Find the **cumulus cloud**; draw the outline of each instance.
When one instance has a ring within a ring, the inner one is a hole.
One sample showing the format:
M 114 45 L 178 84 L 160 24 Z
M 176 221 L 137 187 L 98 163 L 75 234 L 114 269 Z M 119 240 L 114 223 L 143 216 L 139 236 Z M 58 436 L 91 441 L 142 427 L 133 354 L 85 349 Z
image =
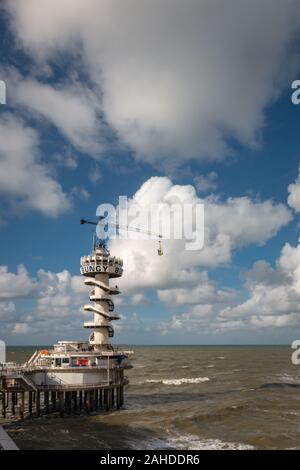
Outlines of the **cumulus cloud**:
M 275 269 L 271 267 L 269 263 L 262 261 L 256 262 L 253 267 L 246 275 L 246 286 L 250 295 L 247 300 L 240 304 L 226 308 L 220 314 L 220 319 L 233 319 L 238 318 L 246 324 L 254 326 L 287 326 L 296 324 L 300 319 L 300 255 L 300 243 L 294 247 L 287 243 L 282 249 Z
M 296 180 L 296 181 L 288 186 L 288 193 L 289 191 L 288 202 L 289 206 L 293 208 L 296 212 L 300 212 L 300 176 L 299 174 Z
M 265 328 L 269 330 L 279 328 L 289 328 L 298 326 L 300 319 L 300 271 L 299 267 L 300 255 L 300 243 L 294 247 L 287 243 L 283 247 L 275 268 L 263 260 L 257 261 L 249 271 L 244 274 L 246 292 L 247 290 L 246 300 L 238 302 L 241 292 L 221 290 L 211 283 L 190 290 L 181 289 L 159 293 L 160 299 L 165 302 L 185 307 L 184 312 L 173 313 L 168 321 L 162 323 L 162 328 L 165 332 L 176 331 L 184 331 L 192 333 L 199 331 L 210 333 L 220 333 L 237 331 L 250 333 Z
M 283 204 L 277 204 L 270 200 L 264 201 L 253 200 L 248 197 L 227 198 L 223 200 L 215 196 L 198 197 L 194 188 L 190 185 L 173 185 L 168 177 L 153 177 L 146 181 L 133 196 L 128 205 L 135 204 L 148 209 L 155 203 L 159 208 L 161 204 L 184 203 L 192 204 L 205 203 L 205 244 L 201 251 L 187 251 L 183 240 L 163 240 L 164 257 L 156 256 L 156 240 L 116 240 L 111 242 L 112 251 L 124 259 L 124 275 L 119 282 L 124 291 L 135 293 L 149 289 L 155 289 L 159 300 L 171 311 L 171 320 L 160 322 L 161 332 L 184 331 L 220 332 L 244 329 L 250 327 L 254 329 L 261 324 L 269 325 L 269 320 L 264 320 L 265 316 L 277 316 L 273 326 L 290 325 L 297 318 L 295 303 L 291 303 L 294 293 L 288 288 L 288 278 L 283 268 L 272 268 L 266 261 L 258 261 L 250 272 L 244 273 L 245 287 L 250 293 L 250 298 L 244 302 L 238 303 L 242 294 L 236 290 L 225 288 L 209 278 L 207 270 L 229 264 L 235 251 L 251 244 L 264 244 L 291 220 L 291 214 Z M 278 265 L 290 265 L 293 261 L 295 270 L 300 263 L 294 252 L 290 254 L 287 246 L 283 251 Z
M 13 199 L 14 203 L 23 208 L 30 208 L 49 216 L 56 216 L 69 208 L 70 204 L 60 185 L 53 177 L 48 167 L 41 162 L 39 146 L 39 138 L 37 132 L 33 129 L 25 125 L 23 121 L 7 113 L 0 117 L 0 193 L 5 196 Z
M 16 309 L 15 304 L 12 302 L 0 302 L 0 320 L 3 321 L 4 319 L 8 319 L 15 313 Z
M 15 323 L 12 330 L 12 334 L 14 335 L 23 334 L 27 334 L 30 330 L 31 329 L 29 325 L 26 323 Z
M 167 304 L 172 305 L 172 304 L 179 305 L 197 305 L 196 311 L 198 312 L 202 311 L 202 305 L 221 304 L 232 299 L 233 292 L 220 289 L 216 284 L 208 279 L 208 274 L 205 272 L 200 272 L 198 283 L 195 287 L 171 289 L 158 290 L 158 298 Z M 201 309 L 199 309 L 200 305 Z
M 206 175 L 196 175 L 193 180 L 198 193 L 205 193 L 209 191 L 213 191 L 217 189 L 217 180 L 218 176 L 216 172 L 211 172 Z
M 50 318 L 75 317 L 82 316 L 82 305 L 88 302 L 88 287 L 84 285 L 83 280 L 81 276 L 72 276 L 69 271 L 66 270 L 58 273 L 54 273 L 42 270 L 38 270 L 39 286 L 39 294 L 37 300 L 37 307 L 36 311 L 38 315 L 43 318 Z
M 0 266 L 0 299 L 7 299 L 26 298 L 32 296 L 36 292 L 37 284 L 35 280 L 30 277 L 27 270 L 23 265 L 19 265 L 18 269 L 16 274 L 9 271 L 7 266 Z
M 9 272 L 7 267 L 3 266 L 0 269 L 0 288 L 2 295 L 0 299 L 6 299 L 8 302 L 0 302 L 0 328 L 2 337 L 13 341 L 15 335 L 30 335 L 31 340 L 48 342 L 50 338 L 56 340 L 74 335 L 75 339 L 82 331 L 82 325 L 84 318 L 83 305 L 88 302 L 88 287 L 84 285 L 83 278 L 79 276 L 72 276 L 68 270 L 55 273 L 40 269 L 35 277 L 31 277 L 23 266 L 18 267 L 17 274 Z M 19 303 L 20 298 L 30 298 L 30 303 Z
M 158 208 L 165 206 L 170 207 L 175 204 L 181 205 L 187 204 L 193 206 L 204 203 L 205 213 L 205 241 L 204 246 L 201 250 L 191 251 L 186 250 L 185 245 L 186 239 L 174 239 L 174 224 L 172 219 L 164 219 L 164 229 L 171 234 L 171 239 L 162 241 L 165 254 L 162 258 L 156 255 L 157 240 L 111 240 L 112 250 L 124 259 L 125 271 L 124 276 L 120 280 L 120 284 L 126 290 L 134 291 L 139 289 L 152 288 L 162 290 L 195 285 L 204 281 L 201 271 L 205 268 L 214 268 L 230 262 L 235 249 L 252 244 L 263 244 L 277 233 L 279 229 L 291 220 L 291 216 L 287 208 L 282 204 L 276 204 L 271 201 L 254 201 L 247 197 L 235 198 L 229 198 L 223 201 L 215 197 L 199 198 L 194 187 L 190 185 L 173 185 L 170 179 L 166 177 L 152 177 L 143 184 L 129 201 L 128 206 L 128 213 L 132 205 L 150 210 L 153 205 Z M 153 214 L 152 220 L 155 226 L 160 226 L 163 212 L 158 209 Z M 134 238 L 141 238 L 138 234 L 134 234 Z M 191 225 L 194 220 L 190 219 Z
M 72 144 L 79 150 L 95 157 L 96 158 L 102 153 L 103 147 L 101 140 L 104 136 L 104 132 L 101 127 L 101 121 L 96 114 L 100 112 L 99 97 L 91 90 L 84 86 L 80 82 L 72 80 L 68 85 L 61 84 L 53 85 L 39 82 L 35 79 L 23 77 L 10 70 L 8 81 L 14 90 L 14 93 L 11 99 L 12 103 L 26 108 L 32 112 L 32 117 L 35 113 L 40 120 L 41 116 L 50 121 L 68 140 Z M 73 165 L 74 161 L 66 157 L 66 165 Z
M 115 131 L 121 142 L 132 149 L 136 159 L 169 168 L 191 159 L 202 160 L 218 160 L 233 152 L 228 141 L 234 139 L 245 146 L 258 146 L 260 132 L 265 124 L 265 110 L 279 94 L 283 81 L 293 76 L 296 70 L 295 49 L 290 46 L 299 31 L 298 1 L 294 0 L 275 3 L 271 0 L 235 1 L 189 1 L 171 0 L 144 2 L 133 0 L 122 2 L 114 0 L 43 0 L 7 0 L 5 4 L 10 16 L 11 26 L 24 49 L 40 63 L 50 62 L 63 52 L 75 57 L 88 76 L 90 81 L 100 92 L 95 100 L 101 108 L 105 122 Z M 95 106 L 86 107 L 85 97 L 75 96 L 72 90 L 65 89 L 63 94 L 55 87 L 35 85 L 24 86 L 22 95 L 26 105 L 30 105 L 24 91 L 29 89 L 32 97 L 32 106 L 55 123 L 75 145 L 80 145 L 81 125 L 93 137 Z M 58 116 L 64 102 L 68 109 L 87 110 L 82 116 Z

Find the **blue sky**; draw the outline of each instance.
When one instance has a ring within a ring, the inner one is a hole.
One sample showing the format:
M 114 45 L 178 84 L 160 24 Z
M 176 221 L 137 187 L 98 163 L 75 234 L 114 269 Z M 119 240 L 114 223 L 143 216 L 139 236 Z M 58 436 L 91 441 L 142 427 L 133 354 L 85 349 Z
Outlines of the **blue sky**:
M 136 200 L 138 189 L 143 188 L 142 204 L 147 205 L 153 196 L 157 202 L 167 201 L 170 195 L 190 194 L 188 188 L 194 187 L 193 201 L 205 202 L 207 239 L 201 254 L 184 253 L 183 243 L 165 241 L 165 256 L 157 260 L 155 243 L 143 241 L 113 241 L 112 248 L 114 254 L 123 256 L 125 273 L 120 285 L 124 294 L 115 307 L 123 316 L 116 330 L 116 342 L 134 344 L 192 344 L 289 343 L 299 335 L 300 307 L 300 277 L 299 214 L 300 210 L 299 139 L 300 108 L 291 103 L 291 82 L 300 77 L 299 44 L 300 21 L 296 18 L 297 2 L 279 2 L 270 10 L 270 1 L 233 4 L 188 1 L 189 8 L 182 9 L 181 2 L 166 0 L 149 10 L 148 2 L 129 1 L 126 9 L 117 1 L 78 1 L 72 9 L 68 0 L 38 2 L 4 1 L 0 14 L 0 77 L 7 85 L 7 105 L 0 105 L 0 237 L 1 241 L 0 278 L 0 337 L 10 344 L 45 344 L 61 339 L 84 338 L 82 305 L 87 302 L 87 295 L 79 275 L 79 257 L 90 252 L 92 228 L 79 226 L 80 217 L 93 218 L 100 202 L 117 204 L 119 194 Z

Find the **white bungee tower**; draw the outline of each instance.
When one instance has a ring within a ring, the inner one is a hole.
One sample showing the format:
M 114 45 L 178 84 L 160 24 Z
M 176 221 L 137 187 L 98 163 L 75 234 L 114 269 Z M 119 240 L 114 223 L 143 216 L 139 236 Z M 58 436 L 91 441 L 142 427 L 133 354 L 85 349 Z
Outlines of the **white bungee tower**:
M 86 276 L 85 284 L 93 287 L 89 294 L 91 303 L 84 306 L 84 311 L 89 311 L 94 313 L 94 320 L 85 322 L 83 327 L 88 328 L 93 330 L 89 338 L 89 343 L 94 346 L 94 349 L 100 351 L 104 349 L 110 349 L 111 345 L 110 340 L 114 335 L 114 330 L 111 322 L 120 318 L 118 315 L 114 314 L 114 303 L 111 296 L 121 293 L 116 285 L 114 288 L 109 285 L 110 278 L 117 278 L 122 276 L 123 270 L 123 261 L 119 258 L 111 256 L 109 250 L 101 244 L 97 247 L 95 247 L 91 255 L 81 257 L 81 274 Z

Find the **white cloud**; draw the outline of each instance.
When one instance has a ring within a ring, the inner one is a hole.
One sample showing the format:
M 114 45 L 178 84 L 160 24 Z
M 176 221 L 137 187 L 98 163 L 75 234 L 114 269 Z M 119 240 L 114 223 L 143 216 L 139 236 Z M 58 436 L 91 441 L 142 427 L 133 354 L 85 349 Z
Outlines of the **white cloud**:
M 67 270 L 55 273 L 39 269 L 35 278 L 30 277 L 25 268 L 20 266 L 17 274 L 10 273 L 6 267 L 0 267 L 0 289 L 7 302 L 0 302 L 0 328 L 2 337 L 9 341 L 14 341 L 14 335 L 24 335 L 32 341 L 47 343 L 51 340 L 68 339 L 87 336 L 82 328 L 84 320 L 86 314 L 82 310 L 82 306 L 89 302 L 88 292 L 89 288 L 85 285 L 82 276 L 72 276 Z M 30 298 L 30 302 L 19 302 L 18 298 Z M 17 303 L 12 302 L 17 299 Z
M 198 193 L 205 193 L 209 191 L 214 191 L 217 187 L 217 180 L 218 176 L 216 172 L 211 172 L 206 175 L 196 175 L 193 180 Z
M 55 153 L 52 157 L 53 161 L 58 165 L 63 166 L 71 170 L 75 170 L 78 166 L 78 163 L 76 157 L 72 155 L 68 149 L 65 149 L 64 153 Z
M 5 319 L 9 320 L 10 317 L 15 313 L 16 309 L 15 304 L 12 302 L 0 302 L 0 320 L 2 321 Z
M 205 305 L 217 304 L 226 302 L 232 298 L 232 293 L 229 291 L 219 289 L 215 283 L 209 280 L 207 272 L 201 272 L 199 275 L 199 279 L 195 287 L 182 288 L 172 289 L 158 290 L 158 296 L 160 300 L 170 305 L 174 304 L 177 305 L 196 305 L 199 307 Z
M 138 293 L 133 295 L 132 294 L 131 301 L 132 305 L 137 305 L 144 304 L 146 301 L 144 294 L 140 293 Z
M 18 207 L 31 208 L 49 216 L 56 216 L 69 208 L 69 202 L 60 185 L 52 176 L 48 167 L 41 162 L 39 147 L 39 138 L 37 132 L 31 128 L 26 126 L 21 120 L 16 118 L 9 114 L 4 114 L 0 119 L 0 193 L 12 200 Z
M 296 212 L 300 212 L 300 176 L 299 174 L 295 182 L 295 183 L 289 185 L 288 188 L 289 195 L 288 198 L 288 202 L 289 206 L 293 208 Z
M 97 166 L 93 168 L 92 168 L 88 174 L 88 177 L 90 181 L 94 184 L 98 183 L 101 179 L 102 178 L 102 174 L 99 168 Z
M 102 140 L 102 131 L 100 121 L 96 114 L 100 112 L 99 101 L 99 97 L 93 92 L 77 81 L 64 85 L 60 84 L 55 86 L 49 84 L 41 83 L 36 80 L 19 76 L 15 73 L 11 73 L 9 81 L 14 91 L 12 98 L 12 102 L 25 107 L 37 114 L 39 119 L 41 116 L 51 121 L 68 140 L 79 150 L 87 153 L 97 158 L 103 149 Z M 66 156 L 66 165 L 73 165 L 75 162 Z
M 161 332 L 169 333 L 173 330 L 210 333 L 256 328 L 256 324 L 268 324 L 263 317 L 277 314 L 274 326 L 290 325 L 296 314 L 292 317 L 286 317 L 292 312 L 296 312 L 292 296 L 286 287 L 286 275 L 282 269 L 273 269 L 268 263 L 261 261 L 257 262 L 251 271 L 246 274 L 245 285 L 250 292 L 250 298 L 243 303 L 238 303 L 241 293 L 232 289 L 227 289 L 210 280 L 205 268 L 214 268 L 230 262 L 234 251 L 248 245 L 265 243 L 275 235 L 279 229 L 291 220 L 291 214 L 283 204 L 276 204 L 270 200 L 264 201 L 253 200 L 248 197 L 229 198 L 225 200 L 214 197 L 199 198 L 192 186 L 173 185 L 167 177 L 154 177 L 146 181 L 137 191 L 129 204 L 136 203 L 145 208 L 155 204 L 180 202 L 190 203 L 205 202 L 205 245 L 201 251 L 185 251 L 183 240 L 163 240 L 164 256 L 159 258 L 156 254 L 156 242 L 152 240 L 113 240 L 110 245 L 113 252 L 124 259 L 124 275 L 118 282 L 125 292 L 137 293 L 149 289 L 156 289 L 159 300 L 171 310 L 171 320 L 160 323 Z M 298 258 L 286 248 L 282 251 L 281 262 L 288 266 L 293 261 L 296 267 Z
M 82 276 L 72 276 L 68 270 L 57 273 L 48 272 L 43 270 L 38 270 L 39 286 L 39 294 L 37 300 L 37 307 L 36 311 L 39 317 L 46 318 L 83 317 L 82 310 L 82 305 L 89 302 L 88 293 L 88 287 L 84 285 Z
M 288 326 L 296 324 L 300 319 L 300 242 L 295 248 L 287 243 L 282 249 L 278 260 L 276 269 L 273 269 L 267 262 L 263 261 L 256 262 L 253 267 L 246 275 L 246 286 L 249 292 L 249 298 L 242 303 L 235 306 L 231 306 L 226 308 L 220 312 L 220 319 L 233 319 L 237 318 L 252 326 L 280 326 Z
M 259 143 L 259 134 L 265 123 L 265 110 L 277 96 L 285 80 L 293 77 L 298 65 L 295 59 L 296 50 L 290 46 L 299 31 L 298 1 L 294 0 L 275 3 L 271 0 L 245 2 L 204 0 L 200 2 L 172 0 L 145 2 L 130 0 L 123 2 L 112 0 L 79 0 L 75 2 L 68 0 L 6 0 L 6 7 L 11 15 L 12 26 L 25 50 L 39 61 L 48 60 L 67 52 L 74 55 L 89 76 L 92 83 L 102 91 L 98 99 L 106 122 L 116 131 L 121 141 L 134 150 L 136 159 L 171 167 L 190 159 L 220 159 L 232 152 L 228 141 L 232 138 L 245 145 L 254 146 Z M 66 89 L 63 96 L 55 87 L 37 86 L 33 94 L 33 106 L 58 125 L 62 132 L 76 145 L 80 145 L 80 122 L 89 135 L 94 123 L 93 103 L 88 110 L 83 103 L 84 98 L 78 96 L 66 101 L 68 105 L 78 103 L 73 109 L 86 109 L 84 116 L 57 115 L 70 93 Z M 40 102 L 35 98 L 37 89 Z
M 248 244 L 256 243 L 262 245 L 276 234 L 280 227 L 287 224 L 292 218 L 285 205 L 281 204 L 276 204 L 269 200 L 260 202 L 251 200 L 249 197 L 239 197 L 235 198 L 228 198 L 225 203 L 220 202 L 216 199 L 207 198 L 205 201 L 206 207 L 206 223 L 215 238 L 219 233 L 228 236 L 235 246 L 244 246 Z
M 0 266 L 0 299 L 9 299 L 26 298 L 32 296 L 36 292 L 37 286 L 35 280 L 30 277 L 27 270 L 23 265 L 19 265 L 18 269 L 16 274 L 9 272 L 7 266 Z
M 71 191 L 71 195 L 73 198 L 77 198 L 83 200 L 87 200 L 90 198 L 90 194 L 88 190 L 85 187 L 76 185 L 76 186 L 73 187 Z
M 26 323 L 15 323 L 12 330 L 12 334 L 26 334 L 31 330 L 30 326 Z
M 186 203 L 190 204 L 205 203 L 205 243 L 202 250 L 188 252 L 185 248 L 185 240 L 163 240 L 164 256 L 158 257 L 156 253 L 157 241 L 153 240 L 111 240 L 112 251 L 124 259 L 125 273 L 119 284 L 125 289 L 136 292 L 140 289 L 153 288 L 161 290 L 190 286 L 203 282 L 203 274 L 200 269 L 216 267 L 230 262 L 233 251 L 243 246 L 251 244 L 262 244 L 275 235 L 281 227 L 287 224 L 291 218 L 290 213 L 284 205 L 274 203 L 270 201 L 253 201 L 249 198 L 230 198 L 224 201 L 209 197 L 204 199 L 198 198 L 194 187 L 190 185 L 173 185 L 170 179 L 166 177 L 153 177 L 146 181 L 138 190 L 129 202 L 129 210 L 131 204 L 137 204 L 141 207 L 150 209 L 152 204 L 159 204 Z M 155 211 L 154 220 L 159 219 L 159 212 Z M 135 239 L 140 236 L 134 233 Z M 172 226 L 166 222 L 166 227 Z

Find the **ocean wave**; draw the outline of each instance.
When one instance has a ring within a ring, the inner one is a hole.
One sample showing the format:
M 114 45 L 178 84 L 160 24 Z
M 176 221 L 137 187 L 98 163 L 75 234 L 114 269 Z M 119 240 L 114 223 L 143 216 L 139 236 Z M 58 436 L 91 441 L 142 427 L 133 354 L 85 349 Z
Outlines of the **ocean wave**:
M 170 379 L 148 379 L 147 378 L 146 383 L 161 383 L 165 385 L 176 385 L 176 386 L 184 384 L 197 384 L 209 381 L 211 380 L 207 377 L 197 377 L 195 378 L 190 378 Z
M 220 439 L 211 439 L 200 438 L 197 436 L 190 434 L 177 434 L 179 435 L 168 436 L 165 440 L 161 439 L 157 439 L 149 440 L 146 444 L 146 449 L 161 450 L 165 449 L 188 450 L 251 450 L 256 449 L 252 446 L 247 444 L 236 442 L 230 442 L 224 441 Z
M 276 377 L 279 381 L 283 383 L 300 384 L 300 379 L 299 375 L 292 375 L 289 373 L 284 373 L 280 374 L 277 374 Z

